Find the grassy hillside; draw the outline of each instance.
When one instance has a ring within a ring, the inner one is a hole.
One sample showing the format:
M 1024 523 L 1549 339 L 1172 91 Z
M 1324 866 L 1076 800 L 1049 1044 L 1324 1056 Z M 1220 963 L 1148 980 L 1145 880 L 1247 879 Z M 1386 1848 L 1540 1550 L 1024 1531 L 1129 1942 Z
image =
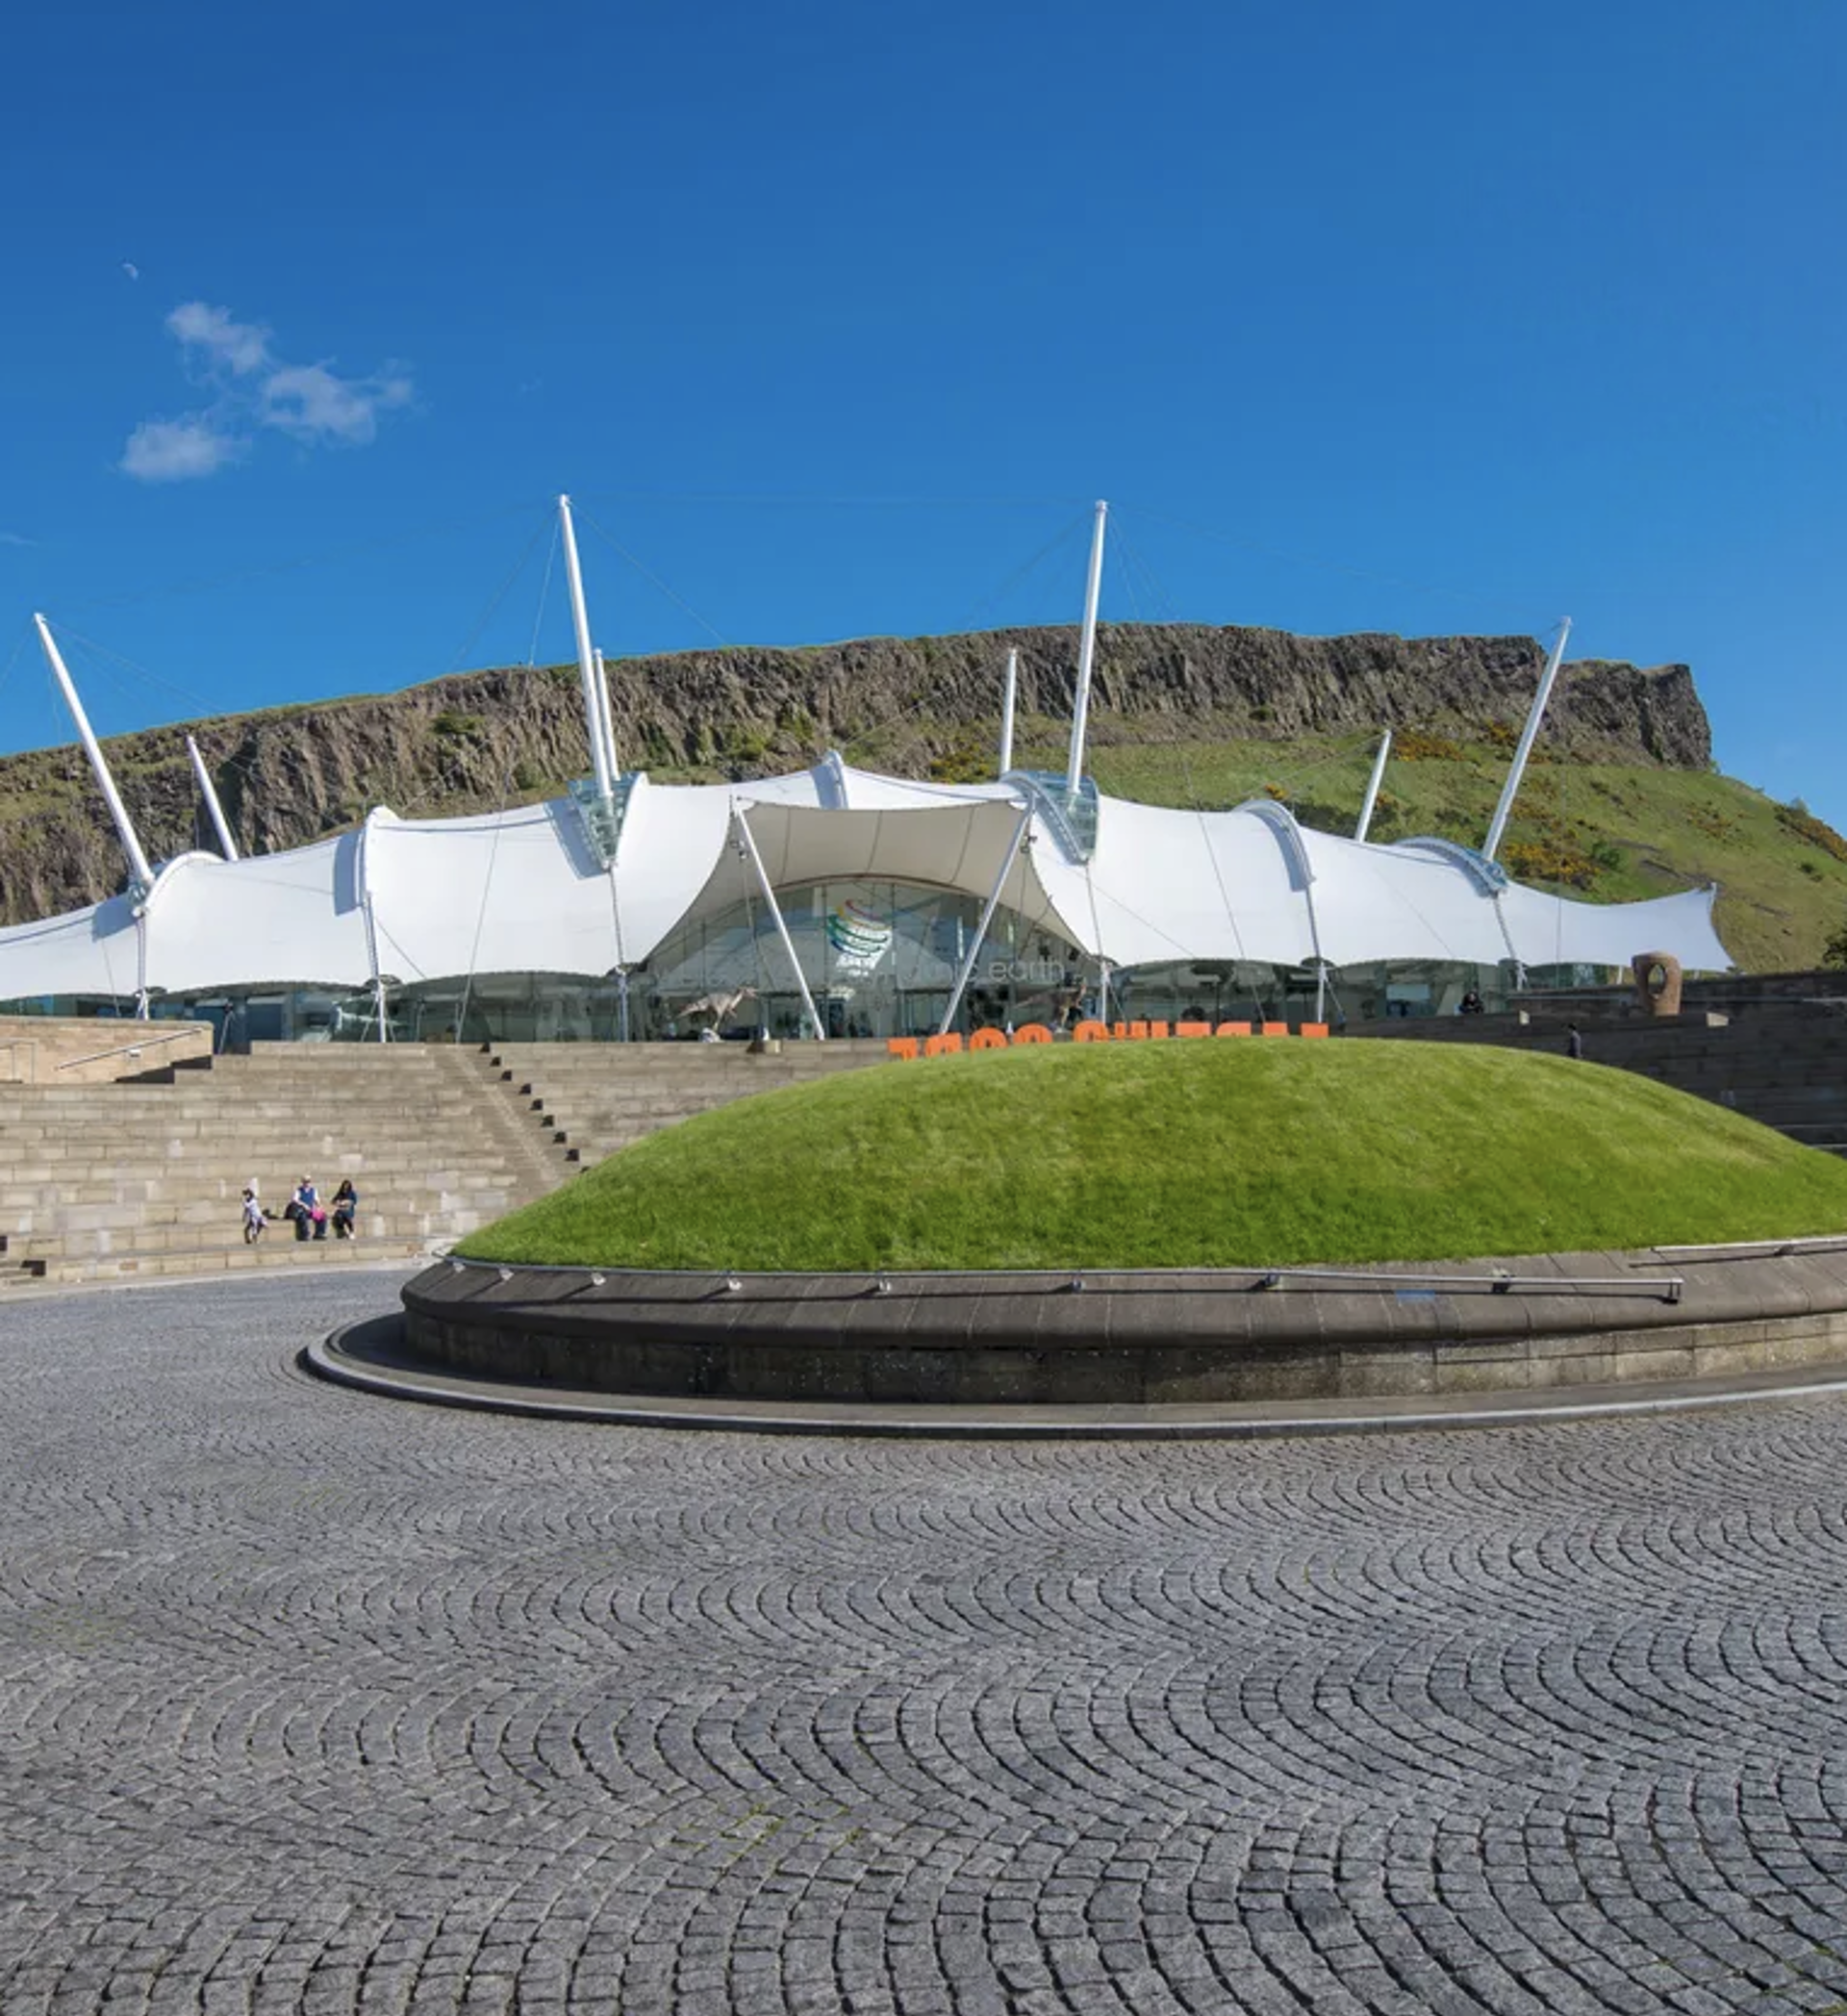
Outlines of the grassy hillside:
M 1559 1058 L 1460 1045 L 1254 1041 L 1020 1048 L 885 1066 L 747 1098 L 641 1140 L 570 1185 L 462 1242 L 463 1253 L 509 1262 L 773 1271 L 1041 1267 L 1227 1266 L 1460 1258 L 1836 1231 L 1847 1225 L 1847 1163 L 1638 1075 Z
M 1847 841 L 1824 823 L 1734 779 L 1712 772 L 1547 759 L 1542 737 L 1509 824 L 1501 859 L 1518 880 L 1591 900 L 1632 901 L 1716 881 L 1718 932 L 1741 969 L 1759 971 L 1809 968 L 1818 962 L 1825 940 L 1847 920 Z M 1285 798 L 1306 825 L 1352 833 L 1377 745 L 1372 736 L 1326 735 L 1262 741 L 1240 737 L 1103 742 L 1093 749 L 1091 768 L 1101 790 L 1153 803 L 1224 808 L 1266 793 Z M 1430 833 L 1480 845 L 1510 762 L 1512 737 L 1471 742 L 1407 729 L 1397 736 L 1371 835 L 1379 841 Z M 1019 745 L 1022 767 L 1063 767 L 1063 728 L 1056 722 L 1028 723 Z M 966 773 L 980 774 L 980 746 L 967 747 Z M 853 751 L 854 761 L 877 763 L 876 749 Z M 964 774 L 954 763 L 938 767 L 947 775 Z

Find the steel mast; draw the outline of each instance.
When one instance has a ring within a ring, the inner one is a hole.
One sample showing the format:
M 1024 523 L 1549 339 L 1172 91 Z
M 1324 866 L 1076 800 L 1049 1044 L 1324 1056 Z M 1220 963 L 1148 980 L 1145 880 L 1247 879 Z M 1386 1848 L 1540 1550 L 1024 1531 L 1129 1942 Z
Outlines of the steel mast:
M 1013 768 L 1013 762 L 1019 654 L 1017 648 L 1010 648 L 1007 656 L 998 765 L 998 774 L 1003 778 Z
M 1569 617 L 1562 619 L 1559 634 L 1549 659 L 1514 756 L 1512 766 L 1492 819 L 1481 852 L 1492 863 L 1502 839 L 1560 665 L 1573 623 Z
M 1068 798 L 1075 798 L 1081 782 L 1107 512 L 1107 502 L 1100 499 L 1096 504 L 1077 679 L 1065 788 Z
M 35 613 L 34 619 L 46 659 L 59 684 L 85 750 L 114 824 L 129 866 L 131 879 L 138 895 L 146 892 L 155 878 L 73 684 L 43 615 Z
M 569 495 L 561 494 L 557 503 L 574 628 L 584 709 L 596 790 L 600 800 L 607 804 L 613 793 L 613 778 L 597 695 L 597 670 L 592 643 Z
M 240 856 L 212 779 L 193 737 L 190 733 L 186 738 L 186 745 L 192 769 L 203 797 L 224 859 L 229 862 L 237 862 Z
M 1367 838 L 1393 739 L 1392 730 L 1387 728 L 1379 748 L 1366 790 L 1354 835 L 1355 840 L 1363 843 Z

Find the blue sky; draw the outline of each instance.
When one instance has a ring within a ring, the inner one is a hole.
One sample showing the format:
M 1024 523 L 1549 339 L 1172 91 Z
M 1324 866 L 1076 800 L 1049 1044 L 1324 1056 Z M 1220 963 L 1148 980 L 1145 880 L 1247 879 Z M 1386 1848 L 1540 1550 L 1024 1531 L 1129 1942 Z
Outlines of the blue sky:
M 424 8 L 96 7 L 10 13 L 0 214 L 0 747 L 68 740 L 27 627 L 36 607 L 61 625 L 100 729 L 412 683 L 462 666 L 570 653 L 563 600 L 539 603 L 553 493 L 578 495 L 595 629 L 609 652 L 1075 618 L 1088 500 L 1106 495 L 1126 543 L 1105 580 L 1105 614 L 1341 630 L 1540 632 L 1569 612 L 1575 654 L 1691 663 L 1728 770 L 1847 825 L 1841 680 L 1847 151 L 1838 112 L 1847 15 L 1836 0 L 1625 0 L 1512 10 L 1459 3 L 1014 5 Z

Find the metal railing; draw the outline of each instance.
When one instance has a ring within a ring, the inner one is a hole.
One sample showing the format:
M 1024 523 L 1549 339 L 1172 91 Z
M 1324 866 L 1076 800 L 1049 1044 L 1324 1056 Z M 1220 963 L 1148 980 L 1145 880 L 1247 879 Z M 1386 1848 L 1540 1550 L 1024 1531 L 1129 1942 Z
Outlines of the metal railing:
M 138 1056 L 145 1049 L 179 1041 L 198 1033 L 199 1028 L 195 1025 L 158 1037 L 144 1037 L 132 1044 L 125 1044 L 60 1063 L 54 1069 L 59 1072 L 113 1057 L 124 1055 Z
M 1847 1251 L 1847 1234 L 1826 1234 L 1769 1240 L 1720 1242 L 1699 1245 L 1658 1245 L 1650 1249 L 1668 1261 L 1703 1260 L 1709 1261 L 1792 1257 L 1805 1254 Z
M 1109 1292 L 1119 1285 L 1172 1288 L 1177 1280 L 1194 1284 L 1202 1292 L 1260 1292 L 1324 1283 L 1353 1283 L 1376 1292 L 1421 1298 L 1439 1293 L 1641 1296 L 1678 1305 L 1685 1284 L 1682 1274 L 1638 1274 L 1623 1277 L 1519 1275 L 1504 1269 L 1473 1273 L 1255 1266 L 1227 1268 L 1062 1269 L 841 1270 L 827 1277 L 863 1284 L 861 1294 L 889 1295 L 903 1281 L 928 1285 L 963 1281 L 1041 1283 L 1046 1293 Z M 500 1262 L 439 1250 L 434 1257 L 458 1273 L 473 1270 L 493 1273 L 504 1282 L 518 1274 L 576 1275 L 600 1288 L 613 1277 L 642 1275 L 713 1284 L 729 1294 L 743 1294 L 751 1283 L 777 1283 L 800 1277 L 795 1271 L 634 1269 Z

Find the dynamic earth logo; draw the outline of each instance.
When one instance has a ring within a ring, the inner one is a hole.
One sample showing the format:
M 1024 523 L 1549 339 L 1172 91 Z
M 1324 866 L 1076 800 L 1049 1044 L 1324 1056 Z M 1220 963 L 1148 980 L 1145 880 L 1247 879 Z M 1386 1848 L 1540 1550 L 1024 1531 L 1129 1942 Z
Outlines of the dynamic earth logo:
M 827 941 L 837 956 L 842 970 L 869 972 L 882 961 L 894 939 L 894 925 L 852 898 L 845 899 L 827 915 L 825 926 Z

